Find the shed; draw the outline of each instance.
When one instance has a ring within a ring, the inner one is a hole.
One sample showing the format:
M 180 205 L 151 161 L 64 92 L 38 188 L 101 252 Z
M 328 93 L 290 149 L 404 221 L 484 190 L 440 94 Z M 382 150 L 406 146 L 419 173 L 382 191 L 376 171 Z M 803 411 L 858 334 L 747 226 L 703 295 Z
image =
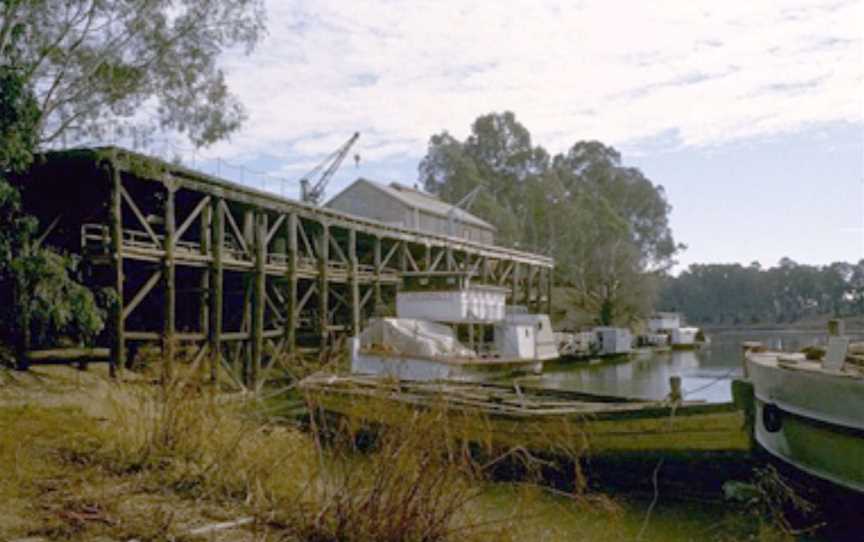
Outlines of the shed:
M 358 216 L 373 219 L 391 225 L 408 228 L 427 233 L 457 237 L 484 244 L 493 244 L 496 230 L 494 226 L 464 210 L 441 200 L 429 193 L 397 183 L 383 184 L 359 178 L 329 201 L 326 207 Z
M 650 317 L 648 321 L 648 328 L 650 332 L 670 331 L 681 327 L 681 317 L 679 313 L 673 312 L 657 312 Z

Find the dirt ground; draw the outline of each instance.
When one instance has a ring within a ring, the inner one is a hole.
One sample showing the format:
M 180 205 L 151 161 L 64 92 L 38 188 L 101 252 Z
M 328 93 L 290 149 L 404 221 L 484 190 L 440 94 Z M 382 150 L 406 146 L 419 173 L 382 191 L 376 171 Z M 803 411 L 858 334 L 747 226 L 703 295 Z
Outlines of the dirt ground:
M 65 367 L 39 367 L 25 373 L 0 369 L 0 502 L 0 540 L 19 541 L 57 540 L 64 539 L 116 541 L 180 540 L 249 541 L 270 538 L 249 518 L 249 511 L 235 502 L 196 498 L 181 488 L 160 487 L 154 477 L 133 472 L 115 472 L 90 456 L 105 444 L 104 437 L 116 422 L 116 404 L 125 399 L 101 368 L 91 368 L 87 372 Z M 127 385 L 146 384 L 145 378 L 126 375 Z

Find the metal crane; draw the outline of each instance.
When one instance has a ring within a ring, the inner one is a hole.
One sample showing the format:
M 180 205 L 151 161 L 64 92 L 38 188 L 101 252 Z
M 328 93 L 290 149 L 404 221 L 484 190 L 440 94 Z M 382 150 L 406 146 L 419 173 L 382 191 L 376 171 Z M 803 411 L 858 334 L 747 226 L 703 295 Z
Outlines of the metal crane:
M 341 145 L 338 149 L 328 156 L 314 168 L 305 174 L 300 180 L 301 190 L 301 201 L 315 205 L 319 205 L 324 193 L 326 186 L 339 167 L 351 148 L 360 136 L 360 132 L 355 132 L 351 138 Z M 310 186 L 313 178 L 321 172 L 314 186 Z M 359 155 L 355 155 L 355 161 L 359 163 Z

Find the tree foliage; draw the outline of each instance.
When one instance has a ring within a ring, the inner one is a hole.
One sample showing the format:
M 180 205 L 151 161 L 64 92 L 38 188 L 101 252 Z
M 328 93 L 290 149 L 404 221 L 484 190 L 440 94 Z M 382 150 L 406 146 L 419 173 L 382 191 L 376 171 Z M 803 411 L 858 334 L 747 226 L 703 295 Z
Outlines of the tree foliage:
M 75 279 L 78 270 L 76 259 L 38 246 L 36 220 L 22 211 L 20 193 L 7 179 L 8 174 L 22 171 L 30 163 L 37 139 L 38 105 L 21 69 L 11 64 L 1 64 L 0 69 L 0 321 L 3 325 L 2 333 L 9 338 L 14 334 L 29 338 L 31 332 L 36 331 L 36 343 L 49 344 L 62 335 L 80 343 L 92 340 L 104 327 L 104 310 L 100 309 L 93 294 Z
M 75 139 L 108 135 L 139 136 L 160 128 L 184 133 L 197 145 L 205 145 L 223 138 L 238 128 L 244 117 L 242 106 L 228 91 L 224 75 L 215 62 L 220 52 L 236 46 L 253 47 L 263 32 L 263 1 L 256 0 L 0 0 L 0 54 L 22 68 L 23 84 L 34 90 L 41 113 L 35 127 L 42 145 L 54 143 L 67 135 Z
M 664 279 L 660 293 L 659 306 L 664 309 L 681 311 L 694 323 L 726 324 L 787 323 L 813 317 L 828 316 L 838 317 L 864 315 L 864 259 L 855 264 L 839 262 L 824 266 L 801 265 L 785 257 L 775 268 L 763 269 L 756 263 L 746 266 L 731 264 L 692 265 L 678 276 Z
M 649 310 L 653 298 L 655 273 L 670 267 L 678 250 L 668 223 L 669 206 L 662 187 L 654 185 L 639 169 L 623 166 L 620 155 L 615 149 L 596 141 L 579 141 L 564 153 L 552 156 L 543 148 L 533 144 L 528 130 L 509 112 L 481 116 L 473 123 L 470 135 L 462 142 L 445 132 L 431 137 L 426 155 L 419 167 L 420 178 L 427 190 L 450 202 L 457 202 L 478 185 L 483 188 L 471 211 L 498 227 L 498 243 L 552 255 L 556 259 L 558 280 L 574 289 L 573 304 L 597 316 L 601 323 L 624 322 Z

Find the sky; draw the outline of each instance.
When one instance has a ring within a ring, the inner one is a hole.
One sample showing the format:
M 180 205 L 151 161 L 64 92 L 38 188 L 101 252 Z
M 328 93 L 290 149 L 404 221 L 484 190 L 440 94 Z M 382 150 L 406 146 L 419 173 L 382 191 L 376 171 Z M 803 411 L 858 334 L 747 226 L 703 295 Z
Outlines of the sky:
M 640 167 L 653 182 L 662 185 L 673 208 L 670 219 L 676 239 L 689 247 L 679 257 L 679 269 L 692 263 L 758 262 L 769 267 L 786 255 L 799 263 L 823 264 L 864 259 L 864 1 L 824 0 L 751 1 L 521 1 L 273 0 L 268 2 L 268 35 L 250 55 L 229 51 L 222 60 L 229 86 L 247 108 L 248 122 L 229 140 L 195 153 L 183 148 L 152 148 L 150 152 L 180 154 L 199 169 L 294 197 L 301 176 L 358 130 L 362 135 L 352 152 L 361 155 L 359 166 L 347 159 L 327 190 L 331 196 L 360 175 L 384 182 L 417 183 L 417 169 L 431 135 L 445 131 L 464 139 L 474 118 L 490 112 L 513 111 L 532 134 L 533 141 L 553 153 L 562 152 L 578 140 L 596 139 L 620 149 L 625 164 Z

